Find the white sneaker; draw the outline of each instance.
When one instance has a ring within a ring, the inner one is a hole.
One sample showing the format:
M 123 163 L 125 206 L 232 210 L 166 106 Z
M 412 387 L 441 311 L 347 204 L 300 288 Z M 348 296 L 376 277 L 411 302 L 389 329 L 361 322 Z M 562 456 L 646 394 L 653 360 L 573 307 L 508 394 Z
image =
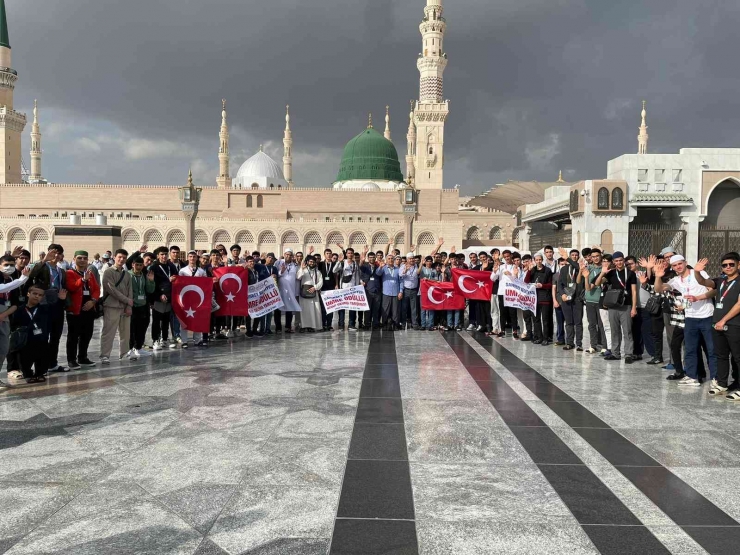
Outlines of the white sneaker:
M 176 349 L 178 345 L 176 341 L 172 340 L 170 340 L 169 345 L 169 349 Z
M 19 379 L 23 378 L 23 375 L 21 371 L 17 370 L 13 370 L 13 371 L 8 372 L 8 378 L 11 379 Z
M 596 349 L 592 348 L 590 348 L 585 350 L 585 352 L 588 354 L 593 354 L 597 353 Z
M 471 324 L 467 327 L 467 331 L 473 331 L 475 328 L 476 327 L 472 324 Z
M 478 326 L 476 330 L 476 331 L 481 332 L 483 330 L 483 326 Z
M 233 338 L 235 334 L 234 333 L 232 330 L 228 330 L 225 335 L 226 335 L 227 338 Z
M 153 347 L 153 351 L 159 351 L 163 349 L 163 342 L 160 340 L 156 341 L 155 340 Z
M 109 357 L 107 357 L 103 356 L 102 358 L 101 356 L 101 364 L 110 364 L 110 360 Z
M 120 357 L 121 359 L 126 358 L 130 358 L 134 350 L 135 349 L 130 349 L 126 354 Z
M 728 388 L 719 385 L 716 379 L 712 379 L 709 391 L 709 395 L 714 395 L 712 396 L 720 395 L 726 392 Z
M 178 344 L 182 344 L 183 341 L 181 337 L 179 336 L 178 335 L 175 339 Z
M 139 356 L 139 351 L 136 349 L 132 349 L 128 354 L 128 358 L 131 360 L 138 360 Z
M 681 386 L 698 387 L 702 384 L 696 379 L 691 378 L 687 376 L 686 376 L 678 382 L 678 385 Z

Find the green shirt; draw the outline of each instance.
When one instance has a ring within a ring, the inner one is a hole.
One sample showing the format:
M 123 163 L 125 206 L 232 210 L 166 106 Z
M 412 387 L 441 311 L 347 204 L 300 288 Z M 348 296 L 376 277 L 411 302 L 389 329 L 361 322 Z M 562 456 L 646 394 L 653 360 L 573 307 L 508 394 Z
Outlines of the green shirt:
M 134 274 L 133 270 L 129 271 L 131 278 L 133 293 L 133 297 L 134 307 L 139 307 L 147 305 L 147 296 L 155 291 L 155 282 L 148 280 L 145 274 L 142 274 L 138 276 Z
M 585 301 L 589 303 L 599 303 L 602 291 L 600 287 L 594 286 L 590 291 L 586 289 L 585 296 Z M 602 269 L 601 265 L 588 265 L 589 271 L 588 282 L 593 284 L 597 276 L 601 273 Z

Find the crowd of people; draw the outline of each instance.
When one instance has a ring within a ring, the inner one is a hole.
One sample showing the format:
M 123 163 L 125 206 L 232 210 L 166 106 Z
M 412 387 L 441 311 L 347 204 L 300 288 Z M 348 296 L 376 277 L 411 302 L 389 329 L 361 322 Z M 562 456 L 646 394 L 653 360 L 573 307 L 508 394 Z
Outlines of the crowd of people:
M 218 245 L 210 252 L 190 251 L 183 258 L 178 247 L 143 248 L 131 254 L 122 249 L 89 258 L 88 252 L 79 249 L 67 263 L 62 245 L 52 244 L 32 265 L 30 252 L 19 247 L 0 258 L 0 294 L 4 302 L 0 318 L 0 369 L 6 359 L 9 380 L 42 383 L 49 372 L 65 372 L 109 364 L 116 335 L 119 339 L 119 359 L 136 360 L 165 349 L 200 347 L 239 336 L 257 338 L 276 333 L 313 333 L 340 330 L 354 333 L 363 330 L 475 331 L 499 338 L 508 337 L 542 346 L 552 345 L 629 364 L 641 361 L 673 371 L 667 378 L 680 386 L 697 387 L 705 381 L 709 367 L 710 395 L 740 400 L 738 368 L 740 361 L 740 287 L 736 288 L 740 256 L 732 251 L 721 258 L 722 275 L 711 279 L 706 273 L 707 259 L 689 266 L 683 256 L 669 248 L 640 260 L 620 252 L 605 253 L 597 247 L 569 251 L 547 247 L 533 255 L 497 249 L 468 254 L 441 251 L 445 240 L 440 239 L 430 255 L 423 257 L 411 251 L 404 256 L 396 249 L 373 252 L 366 247 L 360 252 L 338 245 L 336 252 L 328 248 L 321 254 L 286 251 L 281 254 L 255 252 L 243 257 L 241 247 Z M 225 266 L 241 266 L 249 272 L 249 286 L 270 278 L 278 284 L 284 307 L 259 318 L 218 315 L 215 299 L 209 333 L 190 334 L 173 310 L 173 283 L 181 276 L 216 278 L 213 270 Z M 487 271 L 494 286 L 490 300 L 469 300 L 464 310 L 422 310 L 421 281 L 453 281 L 452 269 Z M 369 310 L 327 313 L 319 296 L 323 290 L 363 287 Z M 535 286 L 537 311 L 515 309 L 504 302 L 505 283 L 515 281 Z M 98 317 L 102 320 L 99 361 L 91 360 L 88 351 Z M 66 366 L 60 363 L 59 350 L 66 320 Z M 585 330 L 589 346 L 583 350 Z

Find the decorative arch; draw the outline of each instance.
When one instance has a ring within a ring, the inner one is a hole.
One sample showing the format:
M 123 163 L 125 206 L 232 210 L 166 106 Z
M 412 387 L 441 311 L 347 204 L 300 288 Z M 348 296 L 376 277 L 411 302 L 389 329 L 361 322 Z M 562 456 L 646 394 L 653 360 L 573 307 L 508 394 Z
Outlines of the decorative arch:
M 367 238 L 364 233 L 360 232 L 353 232 L 350 236 L 348 241 L 349 245 L 354 247 L 357 246 L 363 246 L 368 244 Z
M 164 241 L 161 231 L 156 229 L 150 229 L 145 232 L 144 237 L 144 243 L 149 244 L 162 244 Z
M 194 242 L 197 243 L 209 243 L 208 236 L 208 235 L 205 231 L 201 229 L 197 229 L 195 232 L 194 238 Z
M 241 245 L 248 245 L 254 243 L 254 236 L 250 231 L 246 230 L 241 230 L 236 234 L 235 243 Z
M 624 193 L 622 188 L 617 187 L 613 189 L 612 193 L 611 208 L 614 210 L 624 210 Z
M 704 213 L 707 214 L 709 213 L 709 202 L 713 194 L 718 187 L 726 183 L 731 182 L 740 187 L 740 180 L 732 176 L 728 176 L 723 178 L 718 181 L 710 188 L 704 201 Z
M 167 236 L 167 240 L 166 242 L 167 246 L 179 246 L 185 244 L 186 238 L 184 231 L 177 229 L 170 231 Z
M 304 244 L 313 245 L 319 245 L 323 243 L 320 233 L 317 231 L 310 231 L 305 234 L 304 240 Z
M 480 234 L 480 230 L 477 226 L 473 226 L 467 230 L 467 239 L 470 240 L 480 240 L 481 238 Z
M 284 233 L 280 242 L 284 245 L 295 245 L 300 244 L 300 240 L 299 236 L 297 232 L 292 230 L 289 230 Z
M 597 196 L 597 208 L 600 210 L 608 210 L 610 205 L 609 204 L 609 198 L 610 196 L 609 191 L 605 186 L 599 189 Z
M 391 242 L 386 232 L 378 232 L 373 236 L 372 245 L 385 246 Z
M 331 245 L 338 244 L 344 244 L 344 237 L 342 233 L 338 231 L 331 231 L 327 236 L 326 240 L 326 244 Z
M 48 241 L 49 237 L 48 233 L 45 229 L 37 228 L 32 230 L 30 234 L 30 239 L 32 242 L 41 241 Z
M 122 234 L 122 243 L 139 243 L 141 242 L 139 233 L 133 229 L 126 229 Z
M 490 230 L 489 235 L 489 239 L 492 240 L 501 240 L 503 239 L 503 235 L 501 227 L 497 226 L 495 226 Z
M 264 231 L 259 234 L 258 243 L 261 244 L 276 244 L 277 242 L 276 234 L 271 231 Z
M 417 237 L 416 244 L 418 246 L 432 246 L 436 243 L 434 235 L 430 232 L 423 232 Z
M 246 204 L 247 208 L 252 208 L 253 206 L 253 199 L 251 194 L 249 194 L 248 196 L 247 194 L 247 199 Z
M 613 233 L 609 230 L 604 230 L 601 235 L 601 239 L 600 243 L 602 251 L 606 253 L 611 253 L 613 250 Z
M 26 232 L 19 228 L 14 228 L 9 231 L 8 237 L 11 244 L 11 250 L 16 244 L 20 244 L 26 241 Z
M 405 238 L 405 232 L 401 232 L 396 235 L 394 242 L 395 247 L 401 246 L 405 246 L 406 241 Z
M 521 228 L 515 228 L 512 234 L 512 246 L 517 247 L 515 248 L 520 248 L 520 234 Z
M 740 225 L 740 214 L 737 212 L 740 208 L 740 185 L 736 180 L 727 178 L 712 188 L 707 199 L 707 217 L 702 223 L 702 227 L 712 226 L 730 229 L 737 229 Z
M 262 208 L 263 206 L 263 195 L 259 194 L 258 196 L 257 194 L 257 208 Z
M 225 230 L 217 230 L 213 235 L 212 243 L 215 244 L 223 243 L 225 245 L 231 242 L 231 235 Z

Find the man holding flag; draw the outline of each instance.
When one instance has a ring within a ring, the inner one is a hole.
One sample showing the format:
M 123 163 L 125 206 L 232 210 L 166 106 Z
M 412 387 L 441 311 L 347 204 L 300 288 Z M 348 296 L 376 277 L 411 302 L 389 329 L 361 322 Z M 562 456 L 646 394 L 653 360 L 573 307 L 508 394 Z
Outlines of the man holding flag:
M 190 264 L 184 268 L 173 284 L 172 289 L 172 305 L 174 313 L 177 318 L 188 331 L 206 334 L 210 331 L 211 301 L 213 290 L 213 279 L 206 276 L 200 268 L 191 268 Z M 193 259 L 197 260 L 197 255 L 191 250 Z M 189 252 L 189 262 L 191 257 Z

